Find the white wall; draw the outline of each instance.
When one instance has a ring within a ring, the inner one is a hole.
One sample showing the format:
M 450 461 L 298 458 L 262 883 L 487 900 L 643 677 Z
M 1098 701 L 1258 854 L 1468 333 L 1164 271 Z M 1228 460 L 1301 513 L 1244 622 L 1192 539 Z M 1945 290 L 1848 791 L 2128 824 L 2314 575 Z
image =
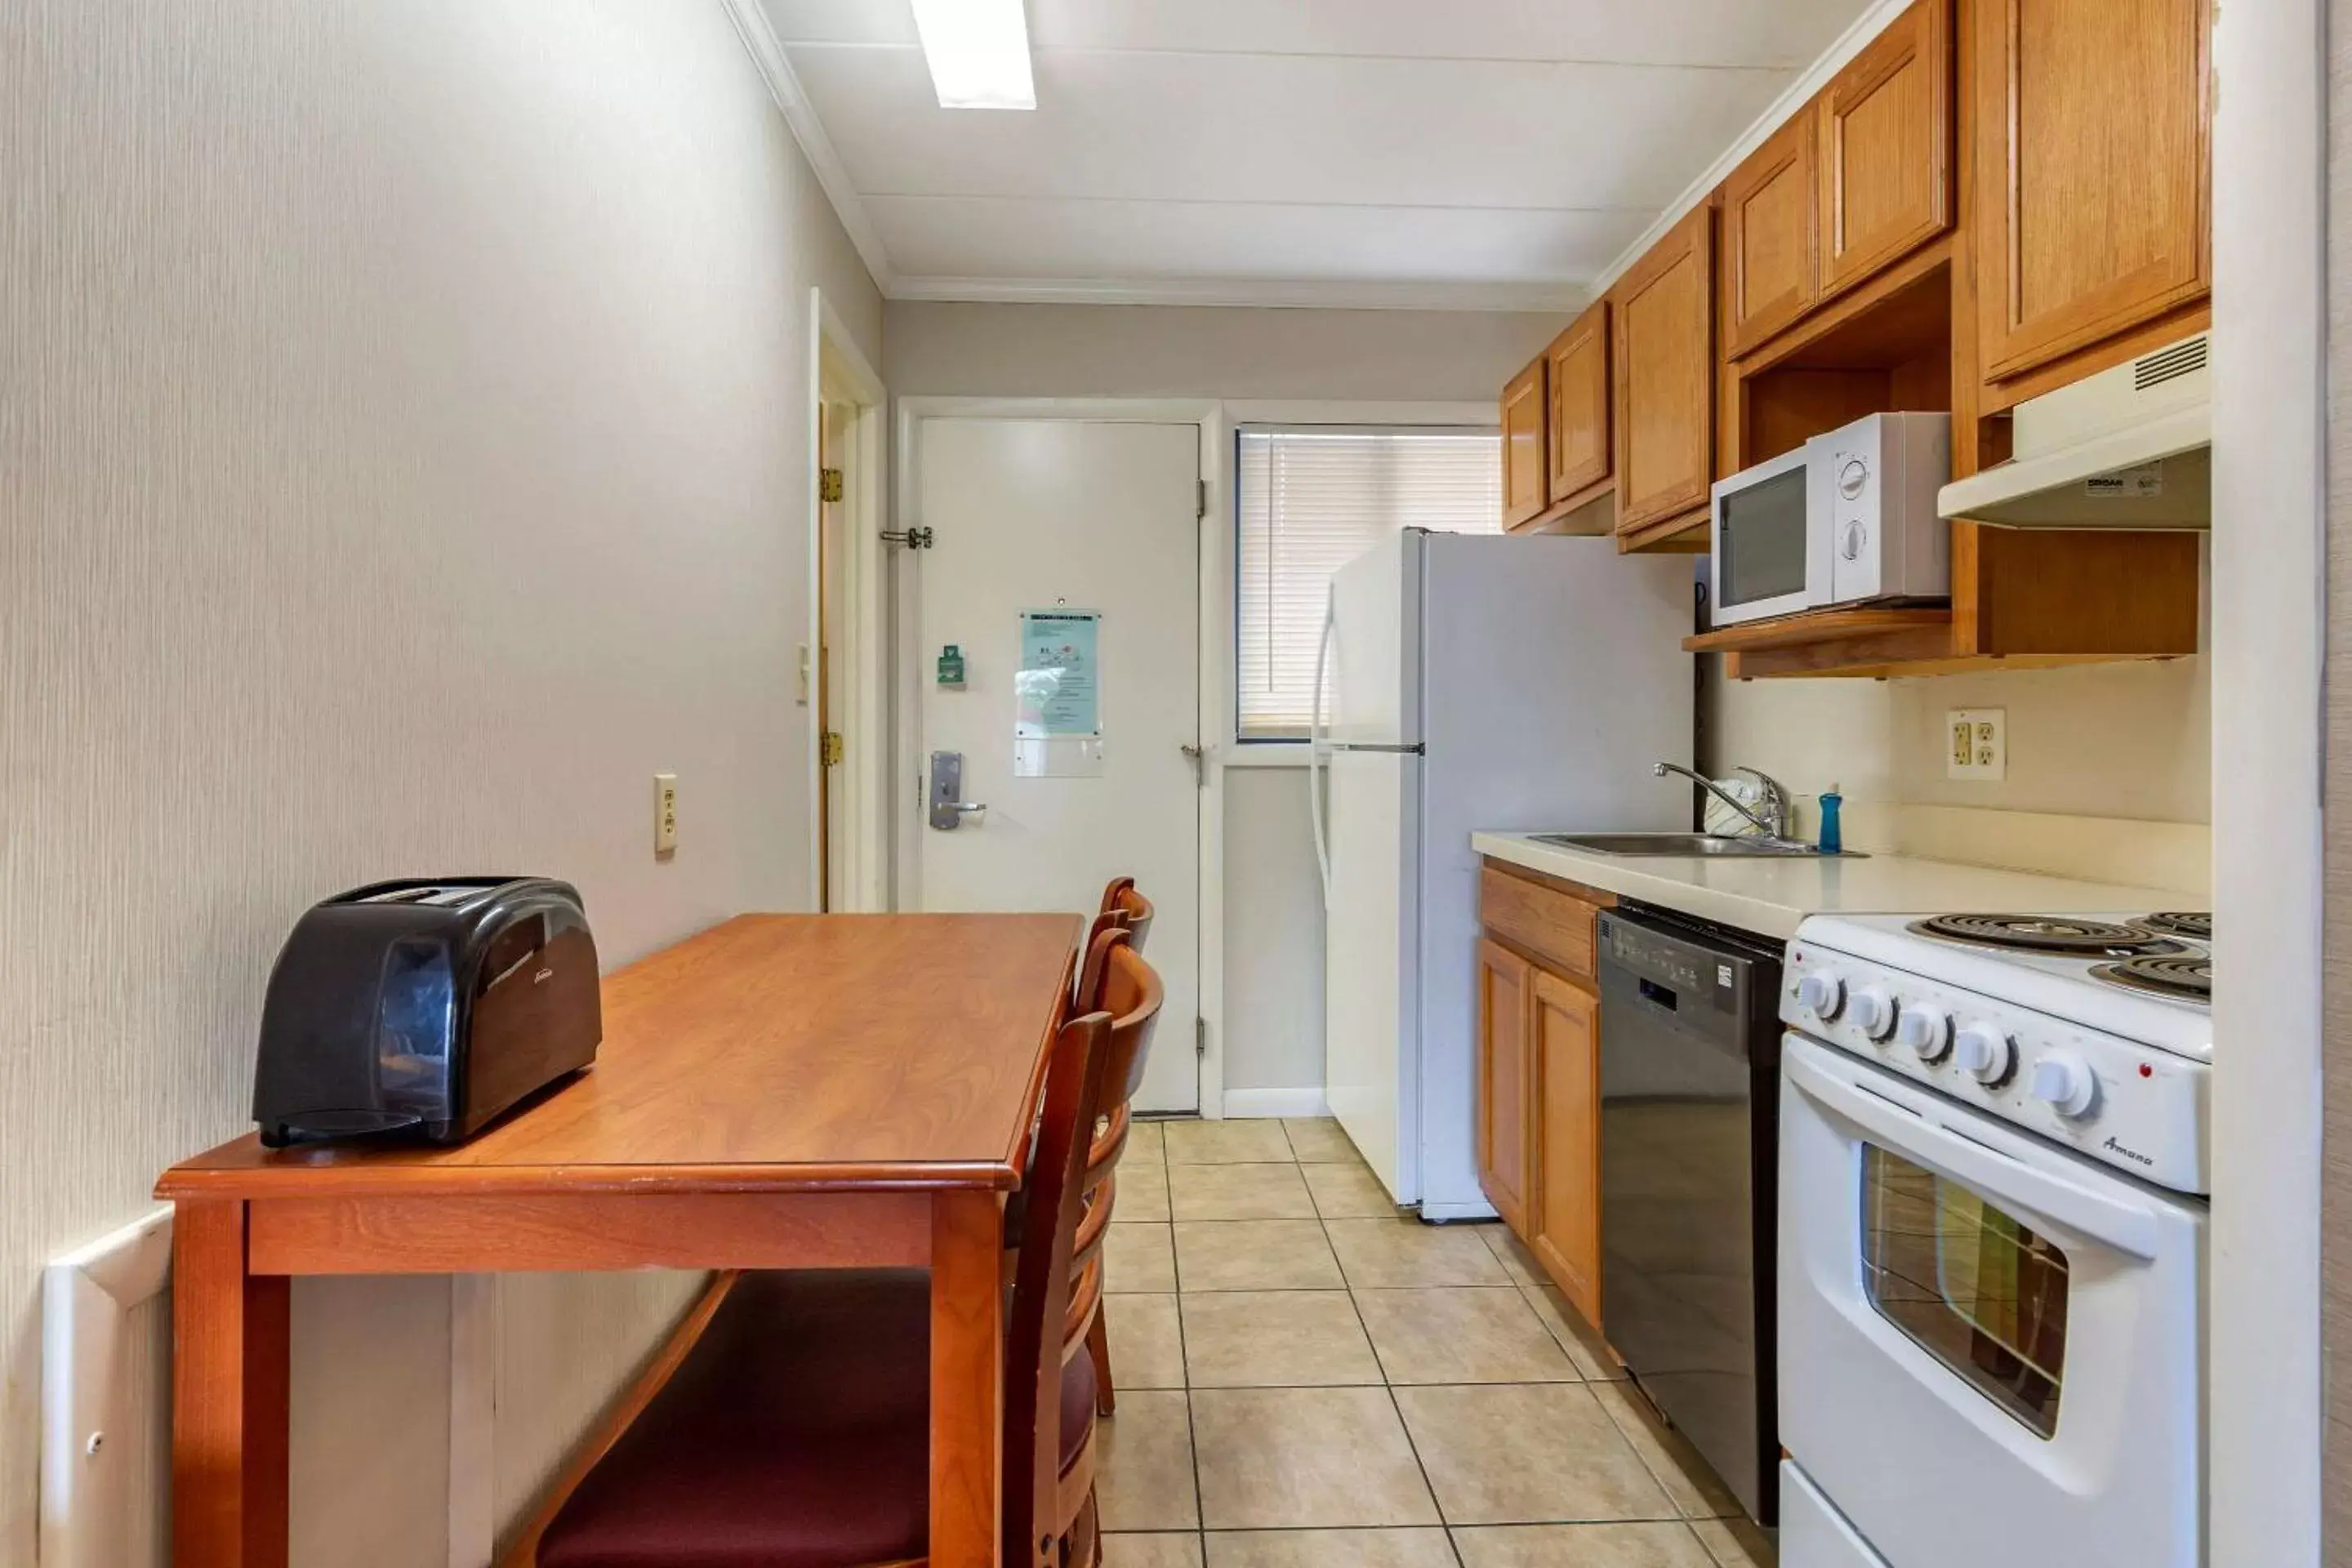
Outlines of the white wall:
M 1121 306 L 1018 305 L 893 301 L 887 306 L 885 377 L 894 396 L 1208 398 L 1233 401 L 1486 402 L 1557 332 L 1564 319 L 1541 314 Z M 1321 1089 L 1323 925 L 1307 806 L 1304 767 L 1225 770 L 1224 1086 L 1234 1111 L 1281 1102 L 1266 1091 Z
M 1785 679 L 1709 683 L 1707 766 L 1720 773 L 1735 763 L 1761 768 L 1809 798 L 1835 783 L 1851 803 L 1904 803 L 2189 823 L 2210 821 L 2210 668 L 2201 656 L 2170 660 L 1891 680 Z M 1942 723 L 1948 709 L 1996 708 L 2005 710 L 2009 750 L 2007 779 L 2000 782 L 1953 781 L 1945 775 Z
M 1200 397 L 1241 400 L 1487 401 L 1566 324 L 1566 316 L 1483 312 L 994 304 L 891 301 L 887 308 L 885 379 L 895 395 Z
M 125 7 L 24 0 L 0 20 L 0 1562 L 29 1562 L 34 1531 L 38 1266 L 142 1209 L 162 1167 L 244 1129 L 261 983 L 289 923 L 311 900 L 372 877 L 462 869 L 549 872 L 580 883 L 608 967 L 747 908 L 796 906 L 807 887 L 804 729 L 792 679 L 806 615 L 807 289 L 820 283 L 877 361 L 881 306 L 717 1 L 205 0 Z M 296 1562 L 410 1567 L 436 1559 L 449 1341 L 446 1285 L 350 1281 L 297 1290 Z M 566 1347 L 502 1367 L 495 1462 L 511 1510 L 683 1294 L 687 1282 L 529 1280 L 499 1307 L 508 1344 Z M 683 840 L 671 863 L 649 853 L 648 773 L 681 775 Z

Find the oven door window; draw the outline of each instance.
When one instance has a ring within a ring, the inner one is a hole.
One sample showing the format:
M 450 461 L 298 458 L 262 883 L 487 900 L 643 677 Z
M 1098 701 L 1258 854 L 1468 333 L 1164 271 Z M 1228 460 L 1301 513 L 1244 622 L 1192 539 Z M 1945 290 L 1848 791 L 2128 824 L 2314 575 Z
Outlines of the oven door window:
M 1808 514 L 1805 468 L 1801 466 L 1721 497 L 1715 577 L 1717 604 L 1731 607 L 1802 592 L 1807 586 Z
M 2069 1262 L 2056 1246 L 1973 1191 L 1874 1144 L 1864 1144 L 1861 1256 L 1864 1287 L 1874 1309 L 1963 1380 L 2045 1440 L 2055 1435 L 2063 1388 Z

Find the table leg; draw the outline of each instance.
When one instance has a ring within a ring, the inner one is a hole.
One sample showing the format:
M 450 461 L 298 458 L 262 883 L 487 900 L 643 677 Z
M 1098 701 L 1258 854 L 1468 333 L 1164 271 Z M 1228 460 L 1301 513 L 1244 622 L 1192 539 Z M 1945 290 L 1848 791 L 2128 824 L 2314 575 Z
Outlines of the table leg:
M 932 1201 L 930 1311 L 931 1414 L 929 1568 L 996 1568 L 1000 1551 L 1004 1334 L 1002 1255 L 1003 1246 L 1002 1197 L 994 1193 L 960 1191 L 937 1193 Z
M 174 1217 L 173 1489 L 175 1568 L 285 1568 L 288 1562 L 289 1279 L 247 1274 L 247 1205 L 235 1199 L 179 1202 Z

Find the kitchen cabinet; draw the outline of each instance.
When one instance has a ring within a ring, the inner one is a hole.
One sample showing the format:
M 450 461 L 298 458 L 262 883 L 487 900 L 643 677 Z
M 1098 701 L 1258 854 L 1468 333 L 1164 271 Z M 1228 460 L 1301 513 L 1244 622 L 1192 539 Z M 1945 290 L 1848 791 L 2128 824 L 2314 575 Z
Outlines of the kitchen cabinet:
M 1722 187 L 1726 353 L 1736 357 L 1793 322 L 1812 306 L 1817 294 L 1816 163 L 1815 120 L 1802 111 L 1769 138 L 1727 178 Z
M 1600 1222 L 1599 1016 L 1596 967 L 1597 915 L 1614 900 L 1608 895 L 1491 859 L 1483 865 L 1480 886 L 1478 1124 L 1482 1180 L 1489 1199 L 1575 1308 L 1594 1326 L 1600 1323 Z
M 1918 0 L 1838 74 L 1817 98 L 1819 295 L 1826 300 L 1856 284 L 1949 228 L 1953 223 L 1950 0 Z
M 1526 1235 L 1530 1168 L 1528 1121 L 1531 1058 L 1529 1055 L 1533 966 L 1525 959 L 1492 941 L 1481 941 L 1479 952 L 1478 1152 L 1482 1186 L 1507 1226 L 1516 1233 Z
M 1548 505 L 1577 505 L 1612 475 L 1608 305 L 1605 300 L 1592 304 L 1553 342 L 1544 355 L 1548 401 Z
M 1972 93 L 1966 121 L 1976 190 L 1969 221 L 1979 371 L 1986 383 L 2001 382 L 2201 299 L 2210 290 L 2210 0 L 2112 0 L 2095 5 L 2063 0 L 1977 0 L 1973 27 Z
M 1530 1047 L 1533 1068 L 1534 1176 L 1528 1237 L 1531 1249 L 1588 1321 L 1600 1325 L 1600 1208 L 1599 999 L 1592 990 L 1539 969 L 1533 972 Z
M 1620 279 L 1611 294 L 1618 537 L 1621 549 L 1634 548 L 1682 531 L 1706 503 L 1714 475 L 1714 207 L 1703 203 L 1672 229 Z
M 1539 355 L 1507 384 L 1500 399 L 1505 527 L 1515 528 L 1532 521 L 1544 512 L 1547 505 L 1546 411 L 1546 359 Z

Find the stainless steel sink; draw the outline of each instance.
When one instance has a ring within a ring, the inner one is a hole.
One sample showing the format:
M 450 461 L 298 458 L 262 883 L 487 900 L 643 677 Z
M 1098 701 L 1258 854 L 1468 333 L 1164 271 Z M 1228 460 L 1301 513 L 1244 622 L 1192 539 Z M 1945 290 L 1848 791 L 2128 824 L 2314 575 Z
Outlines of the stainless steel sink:
M 1811 845 L 1787 840 L 1696 833 L 1596 833 L 1589 834 L 1533 834 L 1536 842 L 1568 847 L 1630 857 L 1687 858 L 1822 858 L 1823 852 Z M 1863 858 L 1852 852 L 1843 852 L 1840 858 Z

